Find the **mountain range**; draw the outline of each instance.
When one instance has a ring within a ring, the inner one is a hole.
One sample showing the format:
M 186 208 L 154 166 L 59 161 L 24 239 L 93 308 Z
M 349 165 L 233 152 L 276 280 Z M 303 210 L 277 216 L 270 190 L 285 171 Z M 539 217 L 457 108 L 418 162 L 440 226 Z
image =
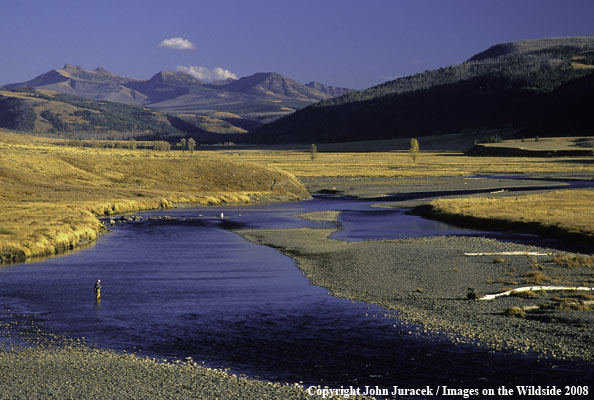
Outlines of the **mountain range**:
M 451 133 L 478 132 L 496 129 L 523 135 L 594 135 L 594 113 L 590 112 L 594 100 L 594 36 L 528 40 L 495 45 L 459 64 L 393 80 L 362 91 L 353 91 L 337 97 L 321 101 L 257 129 L 244 138 L 250 142 L 263 143 L 312 143 L 401 138 Z
M 66 64 L 63 69 L 55 69 L 25 82 L 3 85 L 8 89 L 26 88 L 39 90 L 47 95 L 58 93 L 92 100 L 116 102 L 134 106 L 148 107 L 180 118 L 206 131 L 217 133 L 241 133 L 275 119 L 289 114 L 310 104 L 349 92 L 350 89 L 334 87 L 315 82 L 311 82 L 305 85 L 276 73 L 259 73 L 235 80 L 231 79 L 211 83 L 203 82 L 184 72 L 161 71 L 147 80 L 137 79 L 116 75 L 100 67 L 94 70 L 86 70 L 79 66 Z
M 72 65 L 45 73 L 27 82 L 7 85 L 5 90 L 0 90 L 0 127 L 66 136 L 84 133 L 88 136 L 98 133 L 116 136 L 125 134 L 164 138 L 193 137 L 202 141 L 242 141 L 254 143 L 313 143 L 403 138 L 454 133 L 477 133 L 496 130 L 518 136 L 594 135 L 594 114 L 590 111 L 594 100 L 594 36 L 517 41 L 495 45 L 459 64 L 428 71 L 386 82 L 362 91 L 353 91 L 312 82 L 304 85 L 275 73 L 259 73 L 239 79 L 206 83 L 182 72 L 163 71 L 146 80 L 123 77 L 99 68 L 91 71 Z

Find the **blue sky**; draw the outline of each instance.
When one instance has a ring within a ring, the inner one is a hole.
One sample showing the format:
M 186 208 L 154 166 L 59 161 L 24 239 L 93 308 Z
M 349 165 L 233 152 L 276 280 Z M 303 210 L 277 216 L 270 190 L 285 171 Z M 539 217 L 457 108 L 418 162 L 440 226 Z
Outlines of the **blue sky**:
M 24 81 L 70 62 L 91 70 L 100 66 L 116 74 L 145 79 L 162 70 L 183 70 L 207 77 L 246 76 L 258 72 L 277 72 L 303 83 L 313 80 L 334 85 L 361 89 L 401 76 L 462 62 L 493 44 L 517 40 L 559 36 L 594 35 L 594 0 L 306 0 L 212 0 L 206 1 L 160 0 L 129 1 L 45 0 L 0 0 L 1 9 L 0 36 L 1 71 L 0 84 Z M 194 48 L 176 49 L 158 44 L 173 38 L 182 38 Z

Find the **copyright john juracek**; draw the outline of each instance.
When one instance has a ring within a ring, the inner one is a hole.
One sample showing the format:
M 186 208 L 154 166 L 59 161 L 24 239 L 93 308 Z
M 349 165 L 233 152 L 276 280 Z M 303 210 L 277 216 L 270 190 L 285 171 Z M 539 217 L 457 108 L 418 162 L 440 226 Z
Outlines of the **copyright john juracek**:
M 589 389 L 588 385 L 568 386 L 529 386 L 517 385 L 512 387 L 500 386 L 496 388 L 458 388 L 442 385 L 438 386 L 426 386 L 422 388 L 406 388 L 398 386 L 394 386 L 390 388 L 382 388 L 378 386 L 371 386 L 355 387 L 353 386 L 337 388 L 322 388 L 318 386 L 310 386 L 307 390 L 308 394 L 314 396 L 318 396 L 324 399 L 339 396 L 346 398 L 358 396 L 388 396 L 392 398 L 418 396 L 430 397 L 431 396 L 449 396 L 467 399 L 476 396 L 512 396 L 516 397 L 520 396 L 539 397 L 583 396 L 585 397 L 589 395 Z

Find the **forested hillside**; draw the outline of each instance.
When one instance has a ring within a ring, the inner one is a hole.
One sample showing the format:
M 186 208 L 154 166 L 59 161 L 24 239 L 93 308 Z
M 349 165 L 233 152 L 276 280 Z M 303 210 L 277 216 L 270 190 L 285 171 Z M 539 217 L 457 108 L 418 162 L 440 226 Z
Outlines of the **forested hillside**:
M 594 37 L 578 37 L 515 42 L 496 45 L 460 64 L 425 72 L 391 81 L 362 91 L 351 92 L 342 96 L 322 101 L 259 129 L 249 138 L 253 142 L 324 142 L 378 139 L 489 129 L 546 130 L 543 134 L 588 133 L 594 132 L 594 125 L 588 113 L 582 112 L 585 104 L 591 104 L 594 66 Z

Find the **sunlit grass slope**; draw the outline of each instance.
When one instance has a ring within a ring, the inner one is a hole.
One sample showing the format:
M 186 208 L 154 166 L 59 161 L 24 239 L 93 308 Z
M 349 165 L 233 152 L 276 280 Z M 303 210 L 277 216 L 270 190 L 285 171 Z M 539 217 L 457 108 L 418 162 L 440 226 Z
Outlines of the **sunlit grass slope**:
M 494 198 L 481 197 L 433 200 L 430 204 L 433 214 L 439 218 L 461 223 L 496 229 L 527 228 L 532 231 L 568 238 L 576 238 L 585 239 L 594 243 L 594 189 L 584 189 L 582 190 L 561 190 L 548 193 Z
M 139 150 L 81 148 L 62 146 L 62 142 L 0 132 L 0 197 L 2 204 L 0 211 L 0 256 L 3 262 L 25 259 L 32 256 L 52 254 L 96 239 L 102 228 L 99 216 L 170 206 L 174 203 L 192 203 L 204 205 L 247 202 L 257 199 L 294 199 L 310 197 L 305 188 L 296 178 L 278 169 L 221 158 L 211 153 L 206 158 L 202 152 L 162 152 Z

